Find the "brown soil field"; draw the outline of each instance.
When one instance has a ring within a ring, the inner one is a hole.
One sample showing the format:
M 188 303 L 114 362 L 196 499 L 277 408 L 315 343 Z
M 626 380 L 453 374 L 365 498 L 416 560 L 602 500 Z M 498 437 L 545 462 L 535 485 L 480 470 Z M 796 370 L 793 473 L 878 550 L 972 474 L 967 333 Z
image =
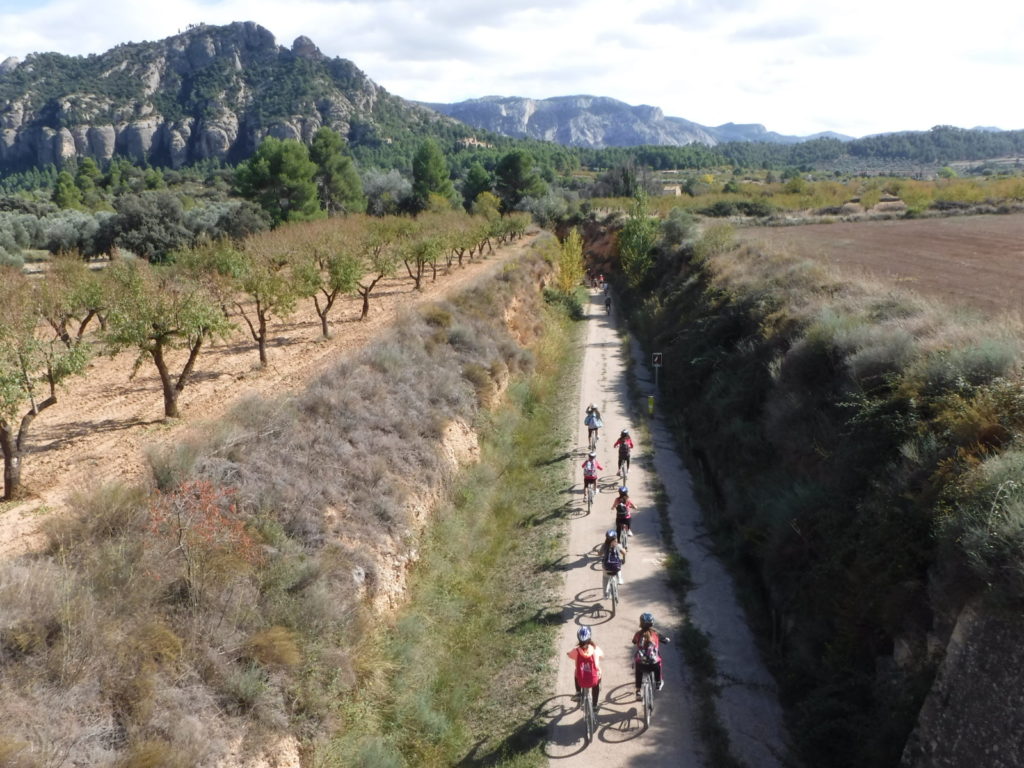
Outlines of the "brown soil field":
M 384 279 L 372 295 L 368 319 L 358 322 L 361 299 L 350 296 L 336 304 L 331 316 L 332 337 L 324 340 L 311 301 L 300 302 L 293 316 L 272 321 L 267 367 L 260 369 L 257 350 L 240 316 L 233 318 L 238 328 L 229 339 L 211 344 L 199 356 L 193 377 L 179 397 L 182 419 L 165 421 L 159 377 L 150 358 L 146 357 L 135 371 L 136 354 L 125 352 L 113 357 L 95 356 L 84 376 L 74 378 L 58 391 L 59 402 L 41 413 L 31 427 L 22 470 L 23 500 L 0 505 L 0 558 L 38 548 L 42 544 L 41 525 L 46 518 L 66 510 L 70 494 L 112 481 L 141 482 L 149 473 L 145 450 L 152 446 L 170 445 L 191 429 L 226 412 L 234 403 L 251 394 L 285 396 L 299 392 L 301 387 L 349 353 L 386 331 L 400 311 L 462 291 L 530 247 L 536 235 L 529 235 L 451 273 L 438 275 L 436 284 L 425 278 L 422 291 L 417 294 L 407 276 Z M 171 370 L 178 373 L 186 357 L 182 352 L 170 359 Z
M 763 244 L 768 250 L 822 260 L 843 270 L 892 281 L 925 295 L 976 308 L 988 313 L 1010 312 L 1024 314 L 1024 214 L 1006 214 L 921 219 L 833 223 L 771 228 L 763 227 L 738 230 L 737 235 L 742 241 Z

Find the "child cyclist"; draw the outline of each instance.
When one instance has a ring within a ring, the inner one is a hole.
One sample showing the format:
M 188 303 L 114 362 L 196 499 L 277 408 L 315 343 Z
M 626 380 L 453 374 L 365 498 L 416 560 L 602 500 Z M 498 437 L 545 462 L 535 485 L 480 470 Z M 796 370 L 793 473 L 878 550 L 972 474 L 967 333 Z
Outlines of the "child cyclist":
M 596 456 L 596 452 L 590 451 L 587 459 L 581 465 L 583 473 L 584 486 L 583 487 L 584 495 L 586 498 L 587 487 L 593 485 L 596 493 L 597 487 L 598 471 L 603 471 L 604 468 L 598 462 Z
M 604 595 L 606 599 L 610 597 L 610 584 L 613 579 L 617 579 L 620 585 L 624 583 L 622 576 L 622 569 L 625 563 L 626 551 L 618 541 L 616 529 L 609 529 L 605 535 L 605 540 L 602 544 L 599 551 L 603 572 L 602 586 Z
M 591 689 L 593 706 L 596 712 L 598 705 L 600 693 L 600 683 L 602 675 L 601 660 L 604 654 L 594 641 L 590 627 L 584 626 L 577 631 L 578 645 L 567 653 L 567 656 L 575 662 L 574 682 L 576 693 L 582 703 L 583 689 Z
M 654 628 L 654 619 L 652 613 L 644 612 L 640 617 L 640 629 L 634 634 L 632 642 L 635 648 L 634 655 L 635 688 L 637 701 L 641 698 L 640 689 L 643 675 L 649 671 L 654 673 L 657 690 L 661 690 L 664 686 L 662 659 L 660 655 L 660 645 L 662 641 L 669 642 L 669 638 L 660 635 Z
M 592 447 L 596 445 L 599 429 L 604 427 L 600 412 L 596 405 L 591 402 L 586 409 L 584 423 L 588 428 L 588 444 Z
M 635 447 L 630 435 L 628 429 L 622 429 L 620 436 L 612 446 L 618 448 L 618 467 L 620 472 L 624 463 L 628 473 L 630 461 L 631 450 Z
M 626 530 L 628 536 L 632 536 L 631 523 L 632 512 L 637 509 L 636 505 L 629 499 L 627 487 L 623 485 L 618 487 L 618 495 L 612 504 L 612 508 L 616 513 L 616 531 L 619 536 L 621 542 L 621 534 L 622 530 Z

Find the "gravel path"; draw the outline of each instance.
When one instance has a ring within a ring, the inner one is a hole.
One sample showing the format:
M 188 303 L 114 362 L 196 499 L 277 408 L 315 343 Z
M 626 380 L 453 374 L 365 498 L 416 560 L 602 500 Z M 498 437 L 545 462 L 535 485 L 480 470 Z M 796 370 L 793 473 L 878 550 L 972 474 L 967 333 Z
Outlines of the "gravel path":
M 674 537 L 681 552 L 690 562 L 696 587 L 690 595 L 695 623 L 710 636 L 723 683 L 718 712 L 732 739 L 733 752 L 751 768 L 781 766 L 785 748 L 785 733 L 772 679 L 764 668 L 726 572 L 704 545 L 690 478 L 678 457 L 666 428 L 656 419 L 651 425 L 654 447 L 637 442 L 629 478 L 630 498 L 637 504 L 617 616 L 601 593 L 601 569 L 596 553 L 605 531 L 615 523 L 611 508 L 617 485 L 614 441 L 622 428 L 632 428 L 624 406 L 628 399 L 623 345 L 615 329 L 615 318 L 607 316 L 597 291 L 591 294 L 582 379 L 576 414 L 578 448 L 572 452 L 573 472 L 568 550 L 562 565 L 565 574 L 564 628 L 560 634 L 556 691 L 543 710 L 550 727 L 546 750 L 552 766 L 702 766 L 704 757 L 696 733 L 696 705 L 689 673 L 675 644 L 663 647 L 666 687 L 656 696 L 656 709 L 651 728 L 644 730 L 641 709 L 634 696 L 630 643 L 642 611 L 654 613 L 657 627 L 671 637 L 683 620 L 662 569 L 665 555 L 650 477 L 655 470 L 668 493 Z M 573 663 L 564 654 L 576 644 L 576 630 L 589 625 L 605 655 L 597 733 L 592 744 L 585 743 L 581 711 L 573 700 Z M 600 492 L 589 516 L 583 503 L 581 469 L 587 437 L 582 421 L 586 405 L 597 403 L 605 424 L 598 447 L 598 460 L 605 468 L 599 480 Z

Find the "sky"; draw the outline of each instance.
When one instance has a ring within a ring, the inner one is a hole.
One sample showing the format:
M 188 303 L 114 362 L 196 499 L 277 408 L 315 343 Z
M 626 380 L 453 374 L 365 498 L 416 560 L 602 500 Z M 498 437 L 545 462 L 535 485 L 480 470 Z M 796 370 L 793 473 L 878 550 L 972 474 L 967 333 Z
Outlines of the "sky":
M 252 20 L 267 28 L 286 47 L 299 35 L 309 36 L 325 55 L 349 59 L 390 92 L 413 101 L 452 102 L 489 95 L 541 98 L 585 93 L 660 107 L 667 114 L 711 126 L 727 122 L 759 123 L 778 133 L 804 135 L 830 130 L 853 136 L 900 130 L 926 130 L 936 125 L 1024 129 L 1024 109 L 1018 97 L 1024 61 L 1024 4 L 1013 0 L 843 0 L 295 0 L 0 0 L 0 59 L 50 50 L 73 55 L 101 53 L 120 43 L 158 40 L 178 33 L 192 23 L 220 24 Z

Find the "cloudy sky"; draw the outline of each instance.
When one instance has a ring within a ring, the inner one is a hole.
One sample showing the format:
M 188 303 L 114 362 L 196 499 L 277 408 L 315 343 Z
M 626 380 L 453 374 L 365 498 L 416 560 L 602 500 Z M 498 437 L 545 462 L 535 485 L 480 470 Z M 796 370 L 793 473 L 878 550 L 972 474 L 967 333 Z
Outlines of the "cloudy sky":
M 74 54 L 100 53 L 119 43 L 162 39 L 198 22 L 213 24 L 251 20 L 267 27 L 284 46 L 301 34 L 311 38 L 326 55 L 348 58 L 392 93 L 414 100 L 446 102 L 495 94 L 533 97 L 590 94 L 661 107 L 665 113 L 708 125 L 755 122 L 782 133 L 807 134 L 828 129 L 856 136 L 886 131 L 927 129 L 938 124 L 1024 129 L 1019 83 L 1024 72 L 1024 4 L 1007 0 L 973 0 L 965 4 L 928 0 L 496 0 L 83 0 L 0 0 L 0 60 L 42 50 Z

